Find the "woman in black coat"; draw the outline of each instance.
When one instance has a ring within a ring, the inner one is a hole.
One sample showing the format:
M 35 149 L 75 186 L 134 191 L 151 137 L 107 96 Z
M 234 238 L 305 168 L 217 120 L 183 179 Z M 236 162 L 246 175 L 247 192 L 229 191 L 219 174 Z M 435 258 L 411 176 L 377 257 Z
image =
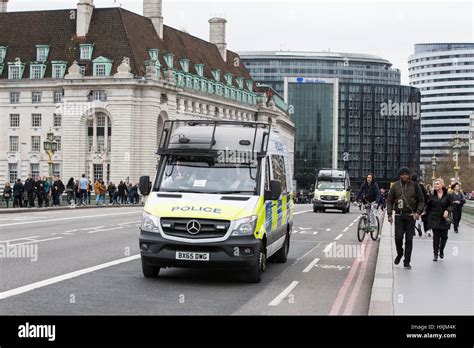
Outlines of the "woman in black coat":
M 433 232 L 433 250 L 434 256 L 433 261 L 438 261 L 438 255 L 442 260 L 444 257 L 444 249 L 446 245 L 448 237 L 448 232 L 450 228 L 451 222 L 447 220 L 452 212 L 454 208 L 452 197 L 448 192 L 444 185 L 444 181 L 441 179 L 436 179 L 435 184 L 434 191 L 428 201 L 426 214 L 427 216 L 428 226 Z

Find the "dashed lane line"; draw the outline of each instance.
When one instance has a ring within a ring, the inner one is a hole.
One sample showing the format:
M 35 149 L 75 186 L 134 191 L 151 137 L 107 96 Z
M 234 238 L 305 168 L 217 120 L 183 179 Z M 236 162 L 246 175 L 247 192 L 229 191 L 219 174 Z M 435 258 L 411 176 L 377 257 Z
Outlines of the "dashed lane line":
M 303 273 L 307 273 L 308 272 L 318 263 L 320 259 L 319 258 L 315 258 L 303 271 Z
M 291 292 L 298 284 L 300 282 L 296 281 L 293 281 L 288 287 L 273 300 L 267 305 L 272 306 L 276 306 L 280 304 L 284 298 L 286 298 Z M 1 293 L 0 295 L 1 297 Z

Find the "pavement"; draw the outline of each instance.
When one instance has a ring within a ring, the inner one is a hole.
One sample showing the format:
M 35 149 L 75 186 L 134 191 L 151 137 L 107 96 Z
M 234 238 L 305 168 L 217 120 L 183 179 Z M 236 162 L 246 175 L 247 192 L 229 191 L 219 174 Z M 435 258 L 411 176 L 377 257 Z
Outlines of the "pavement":
M 239 273 L 171 268 L 162 270 L 158 279 L 145 279 L 142 274 L 138 243 L 139 227 L 142 211 L 142 207 L 132 207 L 93 209 L 73 209 L 66 211 L 35 211 L 28 214 L 1 214 L 0 219 L 0 243 L 25 247 L 30 246 L 30 252 L 20 256 L 7 255 L 0 258 L 0 311 L 4 315 L 254 315 L 368 315 L 377 258 L 379 243 L 366 238 L 363 243 L 357 241 L 356 230 L 360 212 L 353 207 L 348 215 L 337 212 L 313 213 L 311 205 L 296 205 L 289 257 L 286 264 L 269 263 L 261 284 L 250 284 L 244 281 Z
M 435 262 L 433 260 L 432 238 L 426 235 L 420 237 L 415 235 L 414 240 L 411 264 L 412 270 L 404 270 L 402 261 L 397 267 L 392 263 L 396 255 L 396 249 L 394 241 L 394 226 L 387 223 L 383 226 L 369 313 L 371 315 L 474 315 L 474 226 L 461 220 L 460 231 L 457 235 L 452 228 L 449 232 L 447 245 L 445 251 L 445 258 Z

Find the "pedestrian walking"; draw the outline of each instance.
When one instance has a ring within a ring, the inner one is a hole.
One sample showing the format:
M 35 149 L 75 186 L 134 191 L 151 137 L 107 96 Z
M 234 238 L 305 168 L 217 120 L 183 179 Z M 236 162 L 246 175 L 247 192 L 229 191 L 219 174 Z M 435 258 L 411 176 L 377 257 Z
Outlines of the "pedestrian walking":
M 422 192 L 424 199 L 424 205 L 425 207 L 423 212 L 421 216 L 417 221 L 416 219 L 415 228 L 418 233 L 419 237 L 423 236 L 422 225 L 424 224 L 424 219 L 426 222 L 426 211 L 425 213 L 426 206 L 428 199 L 428 194 L 425 187 L 424 186 L 419 180 L 419 178 L 417 174 L 413 174 L 411 178 L 412 181 L 418 184 Z M 423 228 L 426 234 L 426 226 L 423 226 L 425 228 Z
M 22 185 L 21 179 L 17 179 L 17 180 L 13 187 L 13 207 L 15 208 L 19 208 L 23 207 L 23 183 Z
M 434 191 L 428 202 L 427 207 L 428 224 L 430 229 L 433 231 L 433 255 L 434 253 L 433 261 L 438 261 L 438 255 L 442 260 L 444 257 L 444 251 L 448 238 L 448 233 L 452 221 L 450 217 L 454 209 L 453 199 L 452 195 L 448 194 L 448 190 L 445 186 L 443 179 L 439 178 L 435 180 Z
M 70 206 L 75 202 L 75 193 L 74 195 L 75 189 L 75 182 L 73 177 L 71 177 L 67 183 L 66 186 L 67 201 Z
M 43 207 L 45 198 L 45 194 L 44 181 L 40 178 L 42 177 L 37 176 L 37 178 L 35 182 L 35 187 L 38 200 L 38 207 Z
M 120 181 L 119 185 L 118 186 L 118 192 L 117 192 L 119 199 L 119 204 L 124 204 L 125 200 L 125 192 L 127 188 L 123 181 Z
M 44 189 L 45 195 L 44 197 L 45 207 L 49 207 L 50 203 L 51 191 L 51 186 L 50 182 L 47 177 L 43 177 Z
M 383 212 L 386 206 L 386 200 L 385 195 L 386 197 L 385 189 L 383 188 L 380 189 L 379 199 L 377 203 L 378 203 L 377 208 L 378 209 L 380 208 Z
M 35 206 L 35 201 L 34 203 L 35 197 L 35 180 L 33 179 L 31 174 L 29 174 L 28 177 L 25 182 L 24 186 L 24 190 L 26 194 L 27 198 L 27 205 L 24 207 L 28 206 L 30 208 L 31 208 Z
M 86 205 L 87 196 L 87 192 L 89 188 L 89 182 L 86 177 L 85 174 L 82 174 L 82 176 L 79 182 L 79 188 L 78 186 L 79 192 L 79 205 Z
M 419 219 L 424 209 L 424 198 L 420 186 L 416 183 L 410 180 L 411 173 L 408 167 L 402 167 L 399 171 L 399 181 L 395 182 L 391 188 L 387 200 L 387 212 L 389 224 L 393 224 L 393 218 L 392 214 L 395 210 L 395 242 L 397 251 L 397 255 L 394 262 L 397 266 L 404 255 L 404 265 L 405 269 L 411 269 L 411 257 L 413 245 L 413 239 L 415 232 L 415 221 Z M 405 238 L 405 250 L 403 247 L 403 241 Z
M 9 203 L 12 198 L 12 190 L 10 182 L 7 181 L 5 184 L 3 193 L 3 197 L 6 204 L 6 208 L 9 208 Z
M 462 209 L 464 205 L 466 202 L 464 195 L 461 189 L 460 184 L 456 182 L 452 186 L 451 184 L 452 194 L 451 192 L 453 203 L 454 203 L 453 216 L 453 220 L 454 232 L 457 233 L 459 232 L 459 225 L 462 215 Z
M 93 191 L 93 187 L 91 182 L 92 181 L 88 180 L 87 193 L 87 204 L 90 205 L 91 203 L 91 195 Z
M 109 204 L 115 204 L 116 202 L 115 192 L 117 188 L 113 182 L 110 182 L 107 188 L 107 189 L 109 196 Z
M 80 193 L 79 184 L 79 180 L 75 180 L 74 189 L 75 204 L 77 205 L 80 201 Z
M 61 198 L 63 193 L 66 189 L 63 182 L 62 181 L 58 176 L 55 176 L 54 179 L 52 191 L 53 202 L 53 206 L 60 206 L 61 204 Z M 69 201 L 69 195 L 68 197 L 68 203 Z
M 105 202 L 107 190 L 107 188 L 103 180 L 101 178 L 100 182 L 99 191 L 101 199 L 102 204 L 104 205 L 106 204 Z

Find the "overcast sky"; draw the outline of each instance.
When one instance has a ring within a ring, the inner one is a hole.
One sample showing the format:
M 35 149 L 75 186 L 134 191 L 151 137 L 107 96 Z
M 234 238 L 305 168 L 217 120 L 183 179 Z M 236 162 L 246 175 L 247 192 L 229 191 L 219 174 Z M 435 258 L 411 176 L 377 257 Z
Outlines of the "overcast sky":
M 391 61 L 402 73 L 402 83 L 408 84 L 407 57 L 413 53 L 414 43 L 435 42 L 472 42 L 474 38 L 474 8 L 473 1 L 336 1 L 322 1 L 242 0 L 238 1 L 226 0 L 205 1 L 197 0 L 163 0 L 163 13 L 165 24 L 180 29 L 207 40 L 209 35 L 208 19 L 214 16 L 224 17 L 228 20 L 227 33 L 228 48 L 234 51 L 263 50 L 292 50 L 345 52 L 375 54 Z M 16 11 L 67 8 L 74 8 L 79 0 L 10 0 L 9 11 Z M 142 14 L 142 0 L 94 0 L 95 7 L 108 7 L 121 6 L 134 12 Z

